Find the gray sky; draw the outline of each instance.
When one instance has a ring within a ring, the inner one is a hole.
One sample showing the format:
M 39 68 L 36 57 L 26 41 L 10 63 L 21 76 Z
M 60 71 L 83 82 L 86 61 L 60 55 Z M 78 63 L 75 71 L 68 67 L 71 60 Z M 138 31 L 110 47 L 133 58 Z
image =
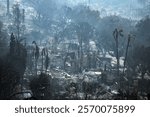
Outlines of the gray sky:
M 150 0 L 68 0 L 64 0 L 65 1 L 65 4 L 73 5 L 82 4 L 88 4 L 89 2 L 90 1 L 90 5 L 93 9 L 97 9 L 99 10 L 103 8 L 106 9 L 108 15 L 113 14 L 120 15 L 125 17 L 138 18 L 138 14 L 137 10 L 142 8 L 145 2 L 150 1 Z M 59 1 L 63 1 L 63 0 L 59 0 Z
M 114 15 L 112 14 L 120 15 L 124 17 L 135 18 L 140 18 L 139 16 L 138 9 L 142 9 L 142 8 L 147 1 L 149 1 L 150 3 L 150 0 L 54 0 L 55 1 L 57 2 L 55 3 L 61 4 L 59 3 L 71 6 L 76 6 L 74 5 L 82 4 L 89 5 L 89 1 L 90 1 L 90 7 L 93 9 L 99 10 L 104 9 L 106 10 L 108 16 L 109 15 Z M 11 0 L 14 1 L 24 1 L 22 0 Z

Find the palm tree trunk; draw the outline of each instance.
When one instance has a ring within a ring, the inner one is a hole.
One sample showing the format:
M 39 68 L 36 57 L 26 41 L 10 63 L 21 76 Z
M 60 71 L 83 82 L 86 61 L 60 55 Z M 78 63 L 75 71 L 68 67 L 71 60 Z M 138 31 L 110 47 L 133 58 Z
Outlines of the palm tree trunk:
M 120 65 L 119 60 L 119 56 L 118 43 L 118 37 L 116 40 L 116 52 L 117 64 L 117 76 L 119 76 L 119 63 Z
M 43 71 L 43 54 L 42 56 L 42 73 Z
M 128 39 L 126 50 L 126 52 L 124 62 L 123 75 L 125 71 L 125 69 L 127 59 L 128 49 L 129 47 L 130 39 Z

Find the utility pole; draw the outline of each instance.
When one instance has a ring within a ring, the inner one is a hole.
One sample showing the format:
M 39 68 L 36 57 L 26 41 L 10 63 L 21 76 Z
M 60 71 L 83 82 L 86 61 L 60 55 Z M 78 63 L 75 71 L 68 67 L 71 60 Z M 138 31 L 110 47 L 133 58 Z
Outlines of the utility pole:
M 92 4 L 91 3 L 91 0 L 88 0 L 88 5 Z
M 20 12 L 19 5 L 16 10 L 17 12 L 16 11 L 17 15 L 16 13 L 17 17 L 17 30 L 18 40 L 20 37 Z
M 10 4 L 9 0 L 7 0 L 7 14 L 9 17 L 10 11 L 9 12 Z
M 25 21 L 25 9 L 22 9 L 22 23 L 26 22 Z

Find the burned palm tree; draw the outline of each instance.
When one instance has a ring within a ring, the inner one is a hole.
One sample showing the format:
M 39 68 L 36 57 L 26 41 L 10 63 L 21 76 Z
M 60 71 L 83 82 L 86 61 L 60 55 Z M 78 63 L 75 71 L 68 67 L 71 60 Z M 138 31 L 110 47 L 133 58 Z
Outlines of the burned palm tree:
M 45 58 L 45 69 L 46 73 L 49 65 L 49 58 L 48 53 L 47 51 Z
M 47 71 L 49 64 L 49 59 L 48 52 L 47 48 L 43 48 L 41 53 L 42 57 L 42 72 L 43 70 L 43 66 L 44 66 L 46 71 Z M 45 59 L 45 64 L 44 61 L 44 57 Z
M 127 59 L 129 44 L 130 46 L 131 39 L 133 39 L 134 41 L 135 37 L 135 36 L 130 34 L 128 35 L 128 39 L 127 43 L 125 56 L 124 63 L 123 73 L 124 75 L 126 64 Z
M 78 37 L 79 47 L 79 71 L 82 72 L 83 68 L 83 53 L 84 51 L 88 52 L 89 52 L 89 44 L 90 38 L 92 38 L 94 34 L 94 29 L 89 23 L 85 22 L 79 22 L 76 27 L 76 32 Z M 85 47 L 85 48 L 83 51 L 83 43 Z
M 34 56 L 35 60 L 35 69 L 37 75 L 37 68 L 38 66 L 37 65 L 39 57 L 39 47 L 38 47 L 36 42 L 34 41 L 31 43 L 35 45 L 35 48 Z
M 43 48 L 41 53 L 42 57 L 42 68 L 41 68 L 43 72 L 43 70 L 44 58 L 44 57 L 46 54 L 46 48 Z
M 120 65 L 119 60 L 119 41 L 118 43 L 119 39 L 118 41 L 120 35 L 120 37 L 123 37 L 123 33 L 122 35 L 123 30 L 122 29 L 118 29 L 116 28 L 113 32 L 113 36 L 115 40 L 116 46 L 116 52 L 117 66 L 117 76 L 119 79 L 119 86 L 121 89 L 121 78 L 119 76 L 119 63 Z
M 119 36 L 122 37 L 123 37 L 123 33 L 122 35 L 123 30 L 121 29 L 118 30 L 117 27 L 113 32 L 113 36 L 115 40 L 116 46 L 116 52 L 117 66 L 117 74 L 119 77 L 119 45 L 118 40 L 119 42 L 118 38 L 119 40 Z

